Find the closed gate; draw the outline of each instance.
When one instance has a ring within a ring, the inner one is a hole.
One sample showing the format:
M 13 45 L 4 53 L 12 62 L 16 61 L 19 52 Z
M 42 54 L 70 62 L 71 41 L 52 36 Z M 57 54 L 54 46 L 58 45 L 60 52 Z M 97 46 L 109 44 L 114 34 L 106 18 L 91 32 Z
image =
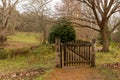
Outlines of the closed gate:
M 75 67 L 84 66 L 82 65 L 87 66 L 95 66 L 95 52 L 93 48 L 94 48 L 92 44 L 92 43 L 84 41 L 78 40 L 74 40 L 76 41 L 69 42 L 65 44 L 60 44 L 59 49 L 60 47 L 59 51 L 60 55 L 60 66 L 63 67 Z

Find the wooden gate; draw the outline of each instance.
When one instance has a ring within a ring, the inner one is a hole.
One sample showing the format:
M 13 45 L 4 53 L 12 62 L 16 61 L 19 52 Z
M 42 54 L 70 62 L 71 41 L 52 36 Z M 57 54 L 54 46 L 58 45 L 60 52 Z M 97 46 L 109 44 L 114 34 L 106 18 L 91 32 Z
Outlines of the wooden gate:
M 58 49 L 60 56 L 59 54 L 60 60 L 60 67 L 75 67 L 84 66 L 82 65 L 87 66 L 95 66 L 95 52 L 93 44 L 89 42 L 78 40 L 74 40 L 76 41 L 69 42 L 65 44 L 60 43 L 59 45 L 59 49 Z

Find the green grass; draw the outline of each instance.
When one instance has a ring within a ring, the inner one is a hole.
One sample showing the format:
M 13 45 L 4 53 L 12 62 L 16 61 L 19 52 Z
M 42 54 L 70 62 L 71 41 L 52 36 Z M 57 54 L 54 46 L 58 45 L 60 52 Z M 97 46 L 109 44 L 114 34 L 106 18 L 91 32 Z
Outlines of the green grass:
M 0 74 L 4 74 L 18 72 L 29 70 L 33 69 L 31 70 L 33 70 L 41 68 L 48 68 L 52 69 L 54 66 L 55 56 L 54 49 L 49 45 L 42 45 L 38 48 L 37 48 L 34 50 L 30 52 L 28 57 L 22 56 L 21 57 L 19 56 L 15 58 L 11 59 L 0 60 Z M 44 80 L 42 79 L 46 76 L 44 75 L 42 76 L 35 77 L 37 78 L 34 80 Z M 28 80 L 30 79 L 24 78 L 22 79 L 24 80 Z M 45 72 L 47 73 L 50 71 Z
M 120 48 L 117 46 L 120 45 L 119 43 L 115 44 L 117 43 L 112 43 L 110 47 L 110 52 L 105 53 L 103 52 L 97 52 L 96 55 L 96 64 L 98 69 L 106 78 L 106 80 L 119 80 L 120 78 L 120 70 L 118 69 L 109 69 L 102 66 L 101 65 L 101 64 L 105 64 L 108 63 L 113 64 L 117 62 L 120 62 Z
M 54 65 L 55 61 L 55 52 L 51 45 L 47 44 L 49 45 L 42 45 L 42 43 L 39 47 L 33 50 L 31 50 L 28 54 L 30 55 L 26 56 L 18 56 L 15 58 L 8 58 L 10 57 L 3 59 L 1 57 L 0 62 L 0 74 L 4 74 L 4 75 L 9 73 L 22 72 L 29 70 L 33 70 L 41 68 L 50 68 L 50 70 L 49 70 L 43 75 L 37 76 L 32 79 L 33 80 L 44 80 L 46 78 L 46 74 L 47 74 L 53 69 L 55 64 Z M 43 35 L 36 33 L 20 32 L 18 32 L 13 35 L 7 37 L 9 38 L 8 42 L 12 42 L 13 40 L 13 42 L 24 43 L 41 43 L 42 39 L 42 37 L 39 37 Z M 6 54 L 10 53 L 9 51 L 11 50 L 6 49 L 8 50 L 6 50 L 2 52 L 1 50 L 1 53 L 6 52 L 4 53 L 9 52 Z M 25 77 L 21 80 L 30 80 L 29 78 Z M 24 52 L 24 47 L 23 50 Z M 3 56 L 5 56 L 4 54 Z
M 37 33 L 21 32 L 17 32 L 17 33 L 14 34 L 16 35 L 9 36 L 9 40 L 7 41 L 14 41 L 18 42 L 31 43 L 39 43 L 40 41 L 41 40 L 36 38 L 39 38 L 37 37 L 41 38 L 39 36 L 41 35 Z
M 120 48 L 117 46 L 120 44 L 112 43 L 110 47 L 110 52 L 105 52 L 107 53 L 101 52 L 97 52 L 96 57 L 96 61 L 97 65 L 107 63 L 111 63 L 120 62 Z

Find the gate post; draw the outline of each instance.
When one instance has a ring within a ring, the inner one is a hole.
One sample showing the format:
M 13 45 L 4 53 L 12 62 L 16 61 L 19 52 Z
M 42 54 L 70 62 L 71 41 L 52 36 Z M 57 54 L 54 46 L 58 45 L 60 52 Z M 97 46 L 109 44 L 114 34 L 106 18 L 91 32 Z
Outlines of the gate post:
M 55 44 L 56 56 L 56 68 L 60 68 L 61 67 L 60 56 L 60 46 L 61 42 L 59 38 L 56 38 L 55 40 Z
M 91 67 L 95 67 L 96 66 L 95 62 L 95 58 L 96 50 L 95 51 L 96 47 L 96 39 L 92 39 L 92 57 L 91 61 L 92 59 L 91 66 Z

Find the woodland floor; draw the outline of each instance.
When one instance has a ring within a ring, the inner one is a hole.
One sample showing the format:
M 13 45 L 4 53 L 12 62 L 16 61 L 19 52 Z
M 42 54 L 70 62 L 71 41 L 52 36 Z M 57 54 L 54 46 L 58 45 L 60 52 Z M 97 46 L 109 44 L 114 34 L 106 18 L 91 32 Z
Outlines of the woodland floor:
M 77 69 L 73 68 L 74 69 L 69 68 L 71 69 L 56 69 L 52 72 L 50 73 L 48 79 L 46 80 L 106 80 L 100 72 L 95 68 L 75 68 Z
M 117 45 L 119 44 L 112 43 L 110 49 L 111 47 L 111 52 L 107 53 L 99 52 L 96 53 L 96 65 L 98 65 L 94 68 L 89 67 L 75 68 L 71 68 L 55 69 L 55 54 L 54 50 L 51 45 L 42 45 L 40 46 L 36 49 L 32 51 L 29 51 L 32 53 L 28 56 L 30 57 L 24 56 L 19 56 L 15 58 L 9 59 L 0 60 L 0 80 L 120 80 L 120 46 Z M 0 47 L 1 48 L 5 48 L 5 50 L 10 49 L 23 48 L 24 50 L 24 47 L 29 47 L 39 45 L 40 41 L 35 38 L 39 35 L 38 34 L 28 33 L 21 33 L 21 32 L 9 38 L 11 38 L 5 45 L 1 46 Z M 101 47 L 98 46 L 97 52 L 98 51 L 100 51 Z

